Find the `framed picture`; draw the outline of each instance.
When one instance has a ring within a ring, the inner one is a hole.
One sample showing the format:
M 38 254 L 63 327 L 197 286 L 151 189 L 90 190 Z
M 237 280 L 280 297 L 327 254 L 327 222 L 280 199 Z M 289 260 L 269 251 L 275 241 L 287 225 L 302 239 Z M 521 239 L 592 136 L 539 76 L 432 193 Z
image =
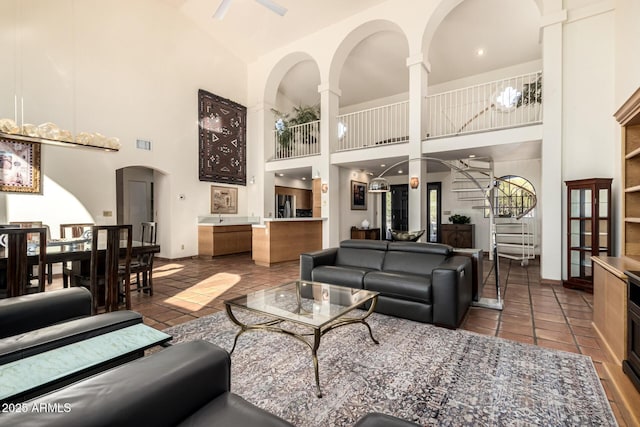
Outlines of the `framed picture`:
M 367 202 L 366 198 L 367 192 L 367 183 L 355 181 L 351 180 L 351 210 L 367 210 Z
M 237 214 L 237 188 L 217 186 L 211 186 L 211 214 Z
M 41 149 L 40 144 L 0 137 L 0 191 L 9 192 L 32 193 L 41 193 L 41 188 L 40 169 Z

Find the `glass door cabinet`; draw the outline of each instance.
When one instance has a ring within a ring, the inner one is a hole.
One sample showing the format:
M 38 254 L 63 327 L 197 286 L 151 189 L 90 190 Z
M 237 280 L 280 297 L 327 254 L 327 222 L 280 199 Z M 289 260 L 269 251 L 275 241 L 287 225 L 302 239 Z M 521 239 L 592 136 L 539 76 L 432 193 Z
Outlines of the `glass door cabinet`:
M 567 268 L 567 278 L 564 282 L 564 287 L 579 289 L 593 293 L 593 278 L 591 257 L 599 255 L 610 255 L 611 241 L 611 178 L 594 178 L 580 180 L 566 181 L 567 189 L 567 236 L 568 247 Z

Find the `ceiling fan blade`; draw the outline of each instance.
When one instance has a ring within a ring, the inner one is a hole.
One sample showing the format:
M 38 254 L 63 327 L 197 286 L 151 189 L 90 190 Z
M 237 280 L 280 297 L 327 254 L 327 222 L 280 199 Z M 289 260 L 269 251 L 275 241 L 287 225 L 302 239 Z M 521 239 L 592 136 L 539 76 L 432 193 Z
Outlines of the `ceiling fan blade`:
M 222 0 L 222 1 L 213 16 L 214 19 L 221 20 L 223 19 L 230 5 L 232 0 Z
M 283 16 L 287 13 L 287 9 L 284 7 L 279 5 L 271 0 L 255 0 L 255 1 L 268 8 L 278 15 Z

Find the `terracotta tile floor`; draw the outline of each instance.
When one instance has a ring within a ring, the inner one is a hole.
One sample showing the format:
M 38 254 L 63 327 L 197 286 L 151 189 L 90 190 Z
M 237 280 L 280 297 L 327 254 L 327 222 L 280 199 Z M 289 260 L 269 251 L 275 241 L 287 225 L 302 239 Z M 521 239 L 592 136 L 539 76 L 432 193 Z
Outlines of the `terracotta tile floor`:
M 622 426 L 628 426 L 611 391 L 602 362 L 606 357 L 591 325 L 593 295 L 580 291 L 566 289 L 558 285 L 546 285 L 540 283 L 538 260 L 531 261 L 527 267 L 522 267 L 518 261 L 512 261 L 501 258 L 499 273 L 502 295 L 505 302 L 503 311 L 472 307 L 463 321 L 461 328 L 479 333 L 560 350 L 585 354 L 592 358 L 618 423 Z M 133 309 L 143 314 L 145 323 L 159 329 L 178 324 L 222 310 L 224 300 L 255 290 L 266 288 L 299 277 L 299 265 L 297 261 L 278 264 L 270 268 L 255 266 L 248 254 L 219 257 L 210 260 L 198 259 L 188 259 L 176 261 L 156 260 L 154 271 L 154 296 L 132 293 Z M 491 261 L 484 259 L 485 283 L 483 296 L 495 299 L 495 278 Z M 56 278 L 51 288 L 61 287 L 61 279 Z

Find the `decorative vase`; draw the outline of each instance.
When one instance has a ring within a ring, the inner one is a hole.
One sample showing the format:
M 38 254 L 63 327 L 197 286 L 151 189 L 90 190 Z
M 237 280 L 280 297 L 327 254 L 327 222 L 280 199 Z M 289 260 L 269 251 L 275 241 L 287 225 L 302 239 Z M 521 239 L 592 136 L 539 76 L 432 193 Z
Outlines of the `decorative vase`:
M 361 228 L 366 229 L 368 229 L 370 225 L 369 221 L 366 219 L 364 219 L 361 223 Z

